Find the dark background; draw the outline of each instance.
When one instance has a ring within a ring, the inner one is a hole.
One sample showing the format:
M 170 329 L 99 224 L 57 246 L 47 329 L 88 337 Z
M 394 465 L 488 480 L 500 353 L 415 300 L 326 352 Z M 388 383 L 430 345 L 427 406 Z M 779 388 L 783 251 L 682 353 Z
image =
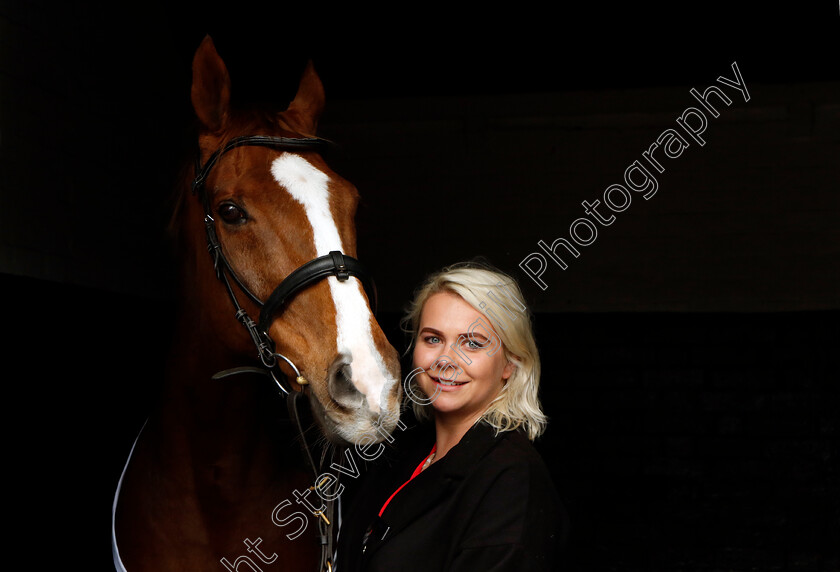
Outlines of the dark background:
M 585 571 L 840 570 L 840 466 L 838 460 L 838 334 L 840 238 L 837 231 L 840 106 L 837 5 L 813 2 L 771 7 L 765 3 L 668 5 L 512 6 L 466 10 L 447 5 L 403 5 L 365 11 L 247 3 L 54 4 L 5 1 L 0 10 L 0 177 L 0 286 L 5 301 L 3 357 L 6 468 L 16 547 L 28 546 L 32 564 L 110 569 L 109 510 L 123 462 L 157 387 L 172 316 L 171 263 L 165 232 L 173 176 L 191 140 L 190 69 L 193 52 L 208 32 L 228 65 L 237 101 L 289 102 L 305 60 L 312 57 L 328 92 L 322 131 L 341 145 L 333 166 L 359 187 L 363 200 L 358 217 L 360 258 L 374 271 L 382 303 L 379 318 L 401 350 L 395 322 L 412 289 L 429 270 L 480 254 L 520 279 L 533 309 L 545 369 L 541 396 L 552 424 L 539 442 L 573 522 L 566 569 Z M 688 94 L 731 74 L 736 60 L 752 97 L 748 103 L 730 89 L 733 102 L 707 127 L 705 148 L 693 147 L 668 165 L 655 198 L 635 201 L 566 271 L 546 270 L 547 291 L 539 291 L 516 266 L 541 240 L 552 242 L 582 213 L 581 200 L 597 198 L 694 101 Z

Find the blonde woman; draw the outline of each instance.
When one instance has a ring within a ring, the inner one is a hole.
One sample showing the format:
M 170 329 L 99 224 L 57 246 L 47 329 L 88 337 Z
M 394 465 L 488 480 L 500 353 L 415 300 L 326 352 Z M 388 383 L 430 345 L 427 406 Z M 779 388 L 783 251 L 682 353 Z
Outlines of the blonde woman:
M 547 469 L 531 442 L 543 432 L 547 421 L 538 399 L 540 364 L 530 316 L 514 279 L 486 265 L 463 263 L 445 268 L 429 277 L 416 293 L 402 322 L 412 337 L 413 370 L 406 376 L 405 390 L 420 426 L 401 433 L 396 455 L 384 456 L 363 481 L 341 528 L 337 572 L 386 571 L 545 571 L 557 569 L 558 556 L 565 534 L 565 515 Z

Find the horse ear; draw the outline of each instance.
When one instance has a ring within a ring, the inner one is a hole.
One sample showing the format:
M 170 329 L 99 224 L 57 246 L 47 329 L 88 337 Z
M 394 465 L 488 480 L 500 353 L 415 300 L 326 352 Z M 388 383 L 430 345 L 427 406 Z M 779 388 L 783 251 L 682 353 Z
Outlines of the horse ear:
M 230 91 L 231 85 L 228 71 L 223 61 L 217 52 L 209 34 L 204 39 L 197 50 L 193 60 L 193 77 L 191 91 L 192 104 L 198 118 L 204 126 L 212 132 L 218 132 L 223 129 L 228 119 L 230 108 Z
M 301 134 L 315 136 L 317 129 L 318 121 L 324 108 L 325 96 L 323 85 L 314 68 L 313 62 L 309 60 L 304 71 L 295 97 L 283 115 L 287 122 Z

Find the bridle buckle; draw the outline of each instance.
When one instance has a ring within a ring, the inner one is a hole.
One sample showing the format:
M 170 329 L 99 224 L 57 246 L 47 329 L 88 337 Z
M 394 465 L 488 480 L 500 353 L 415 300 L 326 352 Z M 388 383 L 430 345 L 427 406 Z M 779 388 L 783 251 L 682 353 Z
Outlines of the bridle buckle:
M 345 281 L 349 279 L 350 273 L 347 267 L 343 254 L 339 251 L 330 251 L 329 255 L 332 259 L 335 270 L 335 276 L 340 281 Z

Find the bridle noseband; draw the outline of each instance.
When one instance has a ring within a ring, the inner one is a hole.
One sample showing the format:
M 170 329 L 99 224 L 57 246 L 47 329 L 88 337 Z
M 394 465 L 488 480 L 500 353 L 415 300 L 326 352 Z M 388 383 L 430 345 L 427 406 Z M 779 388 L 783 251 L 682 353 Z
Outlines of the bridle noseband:
M 292 361 L 275 351 L 275 344 L 268 334 L 270 325 L 286 304 L 296 293 L 321 280 L 333 275 L 341 282 L 355 276 L 361 281 L 375 312 L 376 304 L 376 292 L 373 280 L 359 261 L 338 251 L 333 251 L 309 261 L 291 272 L 274 290 L 264 302 L 256 296 L 236 274 L 222 249 L 215 227 L 215 222 L 205 184 L 213 167 L 225 153 L 240 146 L 259 146 L 282 150 L 319 150 L 330 145 L 329 141 L 316 137 L 296 138 L 257 135 L 234 138 L 212 153 L 203 166 L 200 162 L 200 150 L 197 156 L 192 191 L 202 201 L 208 250 L 212 257 L 217 278 L 223 282 L 236 311 L 235 316 L 247 329 L 257 349 L 258 355 L 263 365 L 270 373 L 284 395 L 289 396 L 293 390 L 287 383 L 279 365 L 278 359 L 287 363 L 293 370 L 300 385 L 309 384 Z M 256 323 L 239 303 L 229 278 L 233 280 L 237 287 L 261 309 Z M 244 371 L 252 371 L 254 368 L 235 368 L 217 374 L 217 378 Z
M 237 367 L 217 373 L 212 379 L 219 379 L 240 373 L 268 373 L 286 398 L 289 413 L 299 432 L 306 458 L 316 478 L 320 474 L 305 438 L 296 403 L 302 392 L 293 390 L 280 366 L 280 359 L 295 371 L 297 385 L 305 386 L 309 383 L 292 361 L 275 350 L 276 345 L 268 333 L 271 323 L 296 293 L 323 279 L 333 276 L 343 282 L 354 276 L 361 281 L 368 295 L 372 309 L 376 311 L 376 292 L 373 280 L 358 260 L 339 251 L 333 251 L 309 261 L 293 271 L 276 287 L 265 301 L 260 300 L 236 274 L 222 249 L 216 230 L 209 198 L 204 187 L 213 167 L 225 153 L 239 146 L 259 146 L 282 150 L 319 150 L 331 143 L 321 138 L 297 138 L 266 136 L 245 136 L 232 139 L 211 154 L 202 166 L 200 148 L 197 154 L 192 192 L 199 197 L 204 209 L 204 220 L 208 250 L 212 258 L 216 276 L 225 286 L 235 310 L 235 316 L 248 331 L 257 349 L 263 368 Z M 325 501 L 326 510 L 315 513 L 319 525 L 321 550 L 320 571 L 332 571 L 332 565 L 334 536 L 332 530 L 335 520 L 335 500 Z M 240 304 L 230 280 L 261 309 L 258 321 L 254 321 Z

